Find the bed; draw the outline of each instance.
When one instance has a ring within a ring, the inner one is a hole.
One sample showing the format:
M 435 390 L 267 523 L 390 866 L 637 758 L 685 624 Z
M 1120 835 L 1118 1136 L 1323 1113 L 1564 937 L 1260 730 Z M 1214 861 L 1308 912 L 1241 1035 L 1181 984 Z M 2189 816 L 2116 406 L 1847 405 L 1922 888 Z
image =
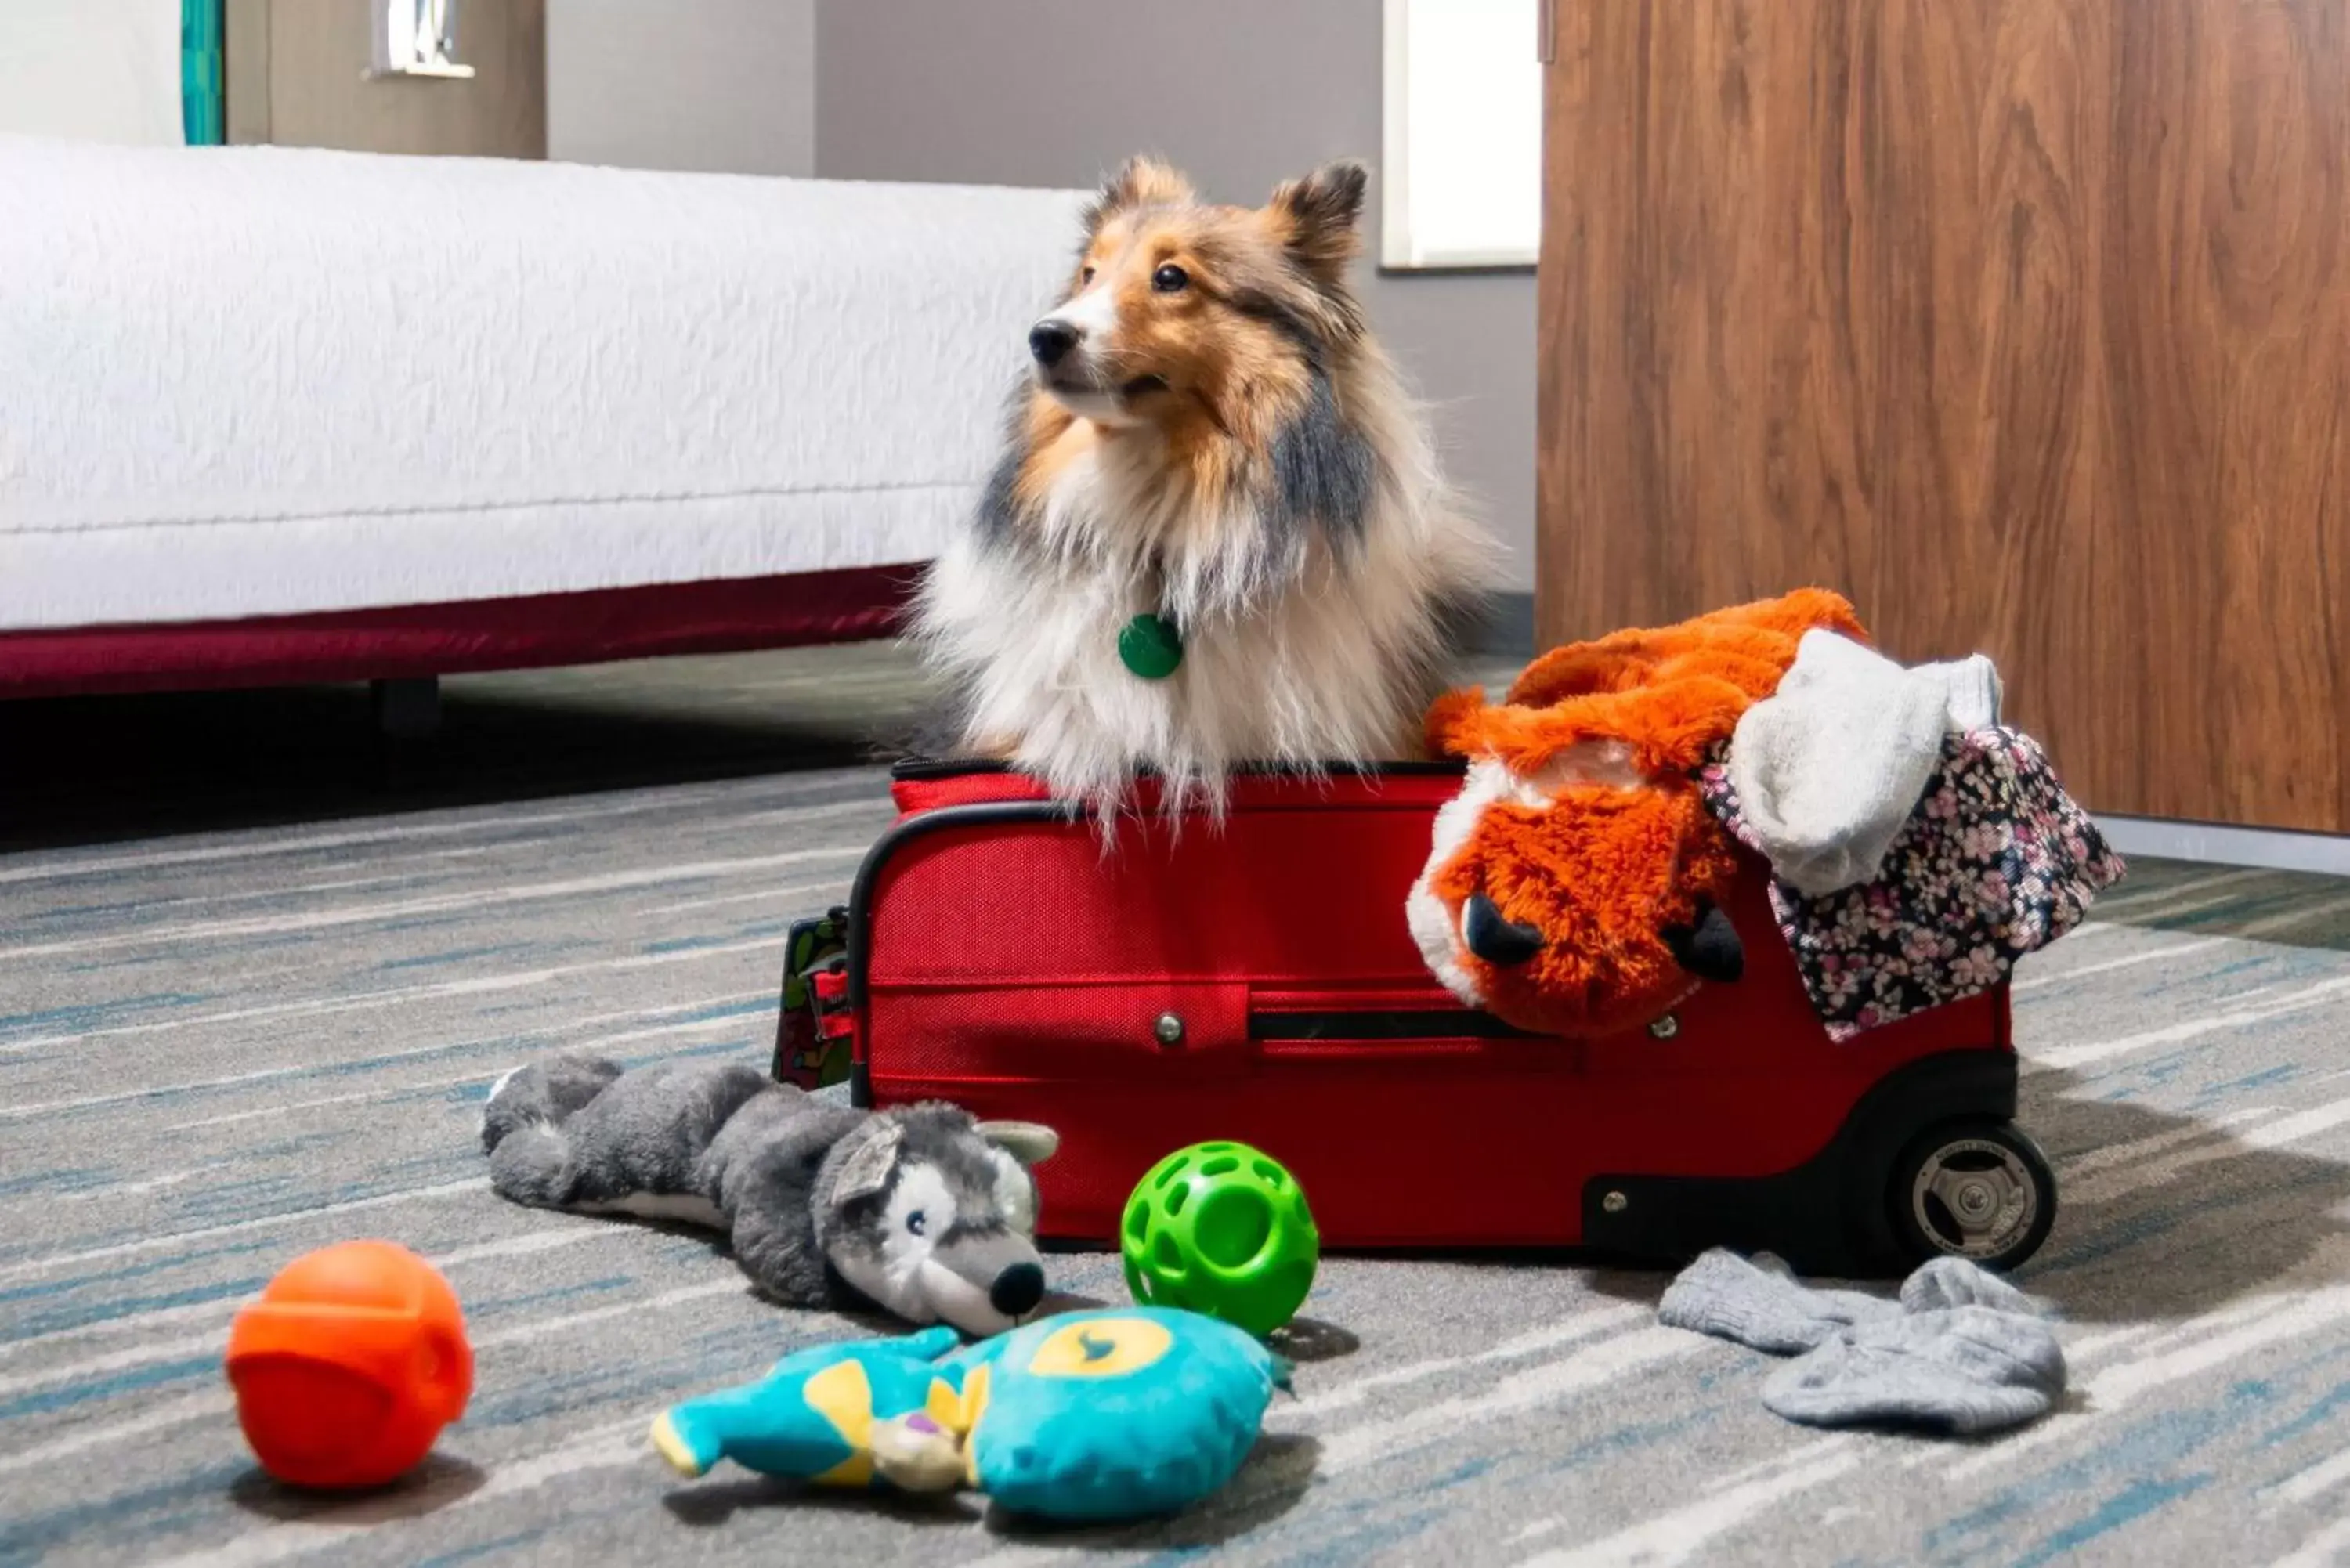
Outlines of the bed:
M 887 632 L 919 571 L 979 493 L 1022 359 L 1024 329 L 1066 266 L 1082 192 L 702 175 L 266 148 L 156 149 L 0 138 L 0 695 L 432 676 L 463 670 L 856 639 Z

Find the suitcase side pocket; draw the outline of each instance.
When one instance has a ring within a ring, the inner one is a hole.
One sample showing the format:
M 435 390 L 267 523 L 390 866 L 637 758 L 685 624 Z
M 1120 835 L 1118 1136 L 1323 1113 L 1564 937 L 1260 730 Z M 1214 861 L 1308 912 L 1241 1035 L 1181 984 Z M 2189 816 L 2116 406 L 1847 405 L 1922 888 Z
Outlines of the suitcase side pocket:
M 1465 1008 L 1445 992 L 1378 985 L 1345 988 L 1254 987 L 1249 998 L 1247 1025 L 1250 1038 L 1269 1055 L 1339 1045 L 1378 1046 L 1389 1051 L 1425 1047 L 1451 1051 L 1481 1042 L 1545 1040 L 1481 1011 Z
M 818 984 L 820 975 L 846 973 L 847 909 L 837 907 L 822 916 L 795 921 L 788 932 L 779 997 L 777 1032 L 771 1075 L 779 1081 L 811 1090 L 843 1081 L 849 1076 L 851 1047 L 844 987 Z

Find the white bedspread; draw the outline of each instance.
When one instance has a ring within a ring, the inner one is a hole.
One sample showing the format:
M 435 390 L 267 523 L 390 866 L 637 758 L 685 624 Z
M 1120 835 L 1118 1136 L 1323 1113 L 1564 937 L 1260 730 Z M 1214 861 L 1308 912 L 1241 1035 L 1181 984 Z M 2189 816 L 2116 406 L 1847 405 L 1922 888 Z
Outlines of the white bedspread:
M 265 149 L 141 150 L 0 138 L 0 628 L 247 617 L 763 575 L 929 559 L 983 483 L 1023 358 L 1024 331 L 1069 262 L 1080 193 L 640 172 L 582 167 Z

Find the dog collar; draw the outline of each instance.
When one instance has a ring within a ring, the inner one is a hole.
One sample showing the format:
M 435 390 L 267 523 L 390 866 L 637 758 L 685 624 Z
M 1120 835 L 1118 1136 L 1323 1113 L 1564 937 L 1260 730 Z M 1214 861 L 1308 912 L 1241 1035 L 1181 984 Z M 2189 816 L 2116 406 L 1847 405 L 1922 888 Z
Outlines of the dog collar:
M 1120 660 L 1130 672 L 1143 680 L 1155 681 L 1168 679 L 1180 665 L 1184 652 L 1180 632 L 1172 621 L 1161 615 L 1148 613 L 1137 615 L 1121 628 L 1117 641 Z

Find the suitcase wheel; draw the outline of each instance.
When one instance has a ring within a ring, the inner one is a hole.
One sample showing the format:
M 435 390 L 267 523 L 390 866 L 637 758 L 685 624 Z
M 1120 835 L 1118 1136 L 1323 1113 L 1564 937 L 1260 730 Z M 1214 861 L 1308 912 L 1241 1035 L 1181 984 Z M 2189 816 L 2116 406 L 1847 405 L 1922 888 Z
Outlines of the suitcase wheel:
M 2011 1121 L 1972 1116 L 1938 1124 L 1913 1140 L 1893 1165 L 1887 1195 L 1894 1231 L 1911 1266 L 1945 1255 L 1963 1257 L 1993 1271 L 2012 1270 L 2033 1254 L 2045 1240 L 2056 1216 L 2056 1183 L 2050 1163 L 2032 1138 Z

